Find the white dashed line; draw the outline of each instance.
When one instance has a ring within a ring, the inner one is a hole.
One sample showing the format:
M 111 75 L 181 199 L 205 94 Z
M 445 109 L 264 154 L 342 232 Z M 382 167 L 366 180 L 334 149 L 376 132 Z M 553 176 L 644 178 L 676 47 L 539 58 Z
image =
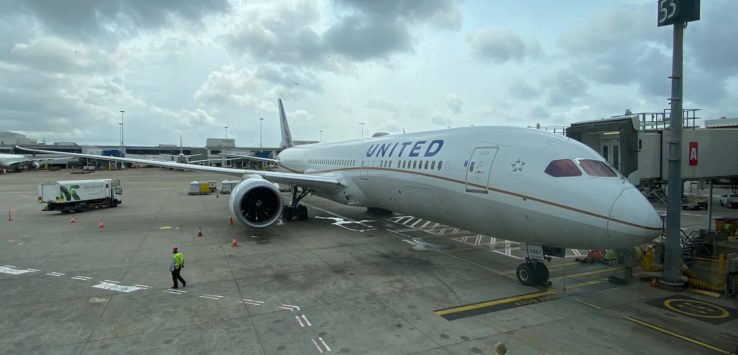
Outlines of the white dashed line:
M 91 279 L 91 277 L 81 276 L 75 276 L 73 277 L 70 278 L 76 280 L 86 281 Z
M 262 301 L 247 299 L 243 299 L 239 302 L 246 304 L 257 306 L 259 306 L 263 305 L 264 302 Z
M 116 283 L 117 284 L 121 282 L 117 281 L 109 280 L 104 280 L 104 282 L 112 283 Z
M 305 315 L 298 315 L 300 316 L 295 316 L 295 317 L 300 325 L 303 328 L 307 326 L 309 327 L 313 325 L 309 322 L 309 321 Z
M 66 274 L 54 272 L 48 272 L 50 273 L 46 273 L 46 275 L 58 277 L 63 276 Z
M 331 350 L 330 348 L 321 337 L 317 337 L 319 338 L 311 339 L 313 343 L 316 346 L 320 352 L 321 353 L 328 351 L 329 353 Z
M 201 294 L 204 296 L 219 298 L 223 298 L 223 296 L 219 295 L 210 295 L 206 293 Z
M 284 310 L 288 310 L 292 312 L 296 311 L 300 311 L 302 309 L 298 306 L 285 304 L 282 304 L 279 308 Z
M 197 297 L 208 299 L 215 300 L 222 300 L 222 298 L 209 296 L 205 295 L 201 295 Z

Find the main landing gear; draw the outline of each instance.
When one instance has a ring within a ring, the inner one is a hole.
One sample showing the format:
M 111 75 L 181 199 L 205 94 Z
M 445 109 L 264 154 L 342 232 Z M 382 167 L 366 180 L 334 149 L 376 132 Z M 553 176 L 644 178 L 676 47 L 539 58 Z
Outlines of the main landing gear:
M 299 191 L 297 186 L 293 186 L 292 191 L 292 198 L 289 205 L 284 205 L 282 213 L 282 220 L 291 220 L 294 218 L 298 220 L 306 220 L 308 217 L 308 212 L 307 208 L 303 205 L 299 203 L 302 199 L 313 192 L 312 190 L 300 189 Z
M 546 286 L 550 285 L 549 276 L 549 271 L 543 261 L 548 259 L 550 262 L 550 257 L 546 257 L 541 246 L 533 245 L 526 245 L 525 249 L 527 254 L 525 258 L 526 261 L 518 266 L 516 270 L 516 277 L 521 284 L 528 286 Z

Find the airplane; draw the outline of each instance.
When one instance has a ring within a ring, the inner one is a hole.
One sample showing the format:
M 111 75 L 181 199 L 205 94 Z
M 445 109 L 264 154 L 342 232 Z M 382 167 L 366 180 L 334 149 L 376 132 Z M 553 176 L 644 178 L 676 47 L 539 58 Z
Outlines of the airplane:
M 377 210 L 396 211 L 482 234 L 525 243 L 526 258 L 516 269 L 516 277 L 524 286 L 548 285 L 549 272 L 544 262 L 552 256 L 563 256 L 564 248 L 591 249 L 621 249 L 644 244 L 656 238 L 663 229 L 662 220 L 653 207 L 639 191 L 592 149 L 574 139 L 533 129 L 496 126 L 455 128 L 398 135 L 386 135 L 365 139 L 294 146 L 281 99 L 278 100 L 283 150 L 276 159 L 283 171 L 262 171 L 201 166 L 176 163 L 17 148 L 30 151 L 205 171 L 241 176 L 243 181 L 234 188 L 229 199 L 230 212 L 238 223 L 255 228 L 265 228 L 279 220 L 308 219 L 308 210 L 300 201 L 310 194 L 345 204 Z M 280 190 L 291 191 L 291 199 L 284 203 Z
M 24 155 L 14 154 L 10 154 L 0 153 L 0 170 L 4 169 L 13 168 L 17 169 L 24 165 L 29 165 L 36 169 L 37 169 L 41 166 L 41 162 L 45 162 L 59 160 L 67 160 L 70 158 L 30 158 Z

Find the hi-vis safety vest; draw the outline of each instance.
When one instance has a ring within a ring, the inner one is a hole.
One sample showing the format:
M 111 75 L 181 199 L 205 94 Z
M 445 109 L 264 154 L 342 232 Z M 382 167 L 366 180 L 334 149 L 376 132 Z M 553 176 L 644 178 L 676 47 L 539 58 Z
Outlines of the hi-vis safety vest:
M 174 265 L 175 269 L 181 269 L 184 263 L 184 258 L 182 253 L 178 252 L 174 254 L 173 253 Z

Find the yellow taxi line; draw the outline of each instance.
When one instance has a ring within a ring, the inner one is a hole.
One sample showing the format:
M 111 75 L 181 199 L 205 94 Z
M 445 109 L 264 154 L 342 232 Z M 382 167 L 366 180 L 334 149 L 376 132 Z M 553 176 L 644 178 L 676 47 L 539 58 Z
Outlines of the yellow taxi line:
M 555 290 L 548 290 L 546 291 L 529 293 L 527 294 L 499 299 L 482 302 L 478 303 L 455 307 L 435 311 L 435 313 L 441 316 L 449 314 L 482 308 L 488 307 L 500 304 L 509 303 L 533 298 L 556 294 Z
M 680 339 L 703 347 L 723 354 L 731 355 L 735 355 L 735 353 L 729 351 L 706 343 L 699 340 L 682 335 L 664 328 L 658 326 L 651 323 L 628 316 L 627 315 L 624 319 L 651 329 Z

